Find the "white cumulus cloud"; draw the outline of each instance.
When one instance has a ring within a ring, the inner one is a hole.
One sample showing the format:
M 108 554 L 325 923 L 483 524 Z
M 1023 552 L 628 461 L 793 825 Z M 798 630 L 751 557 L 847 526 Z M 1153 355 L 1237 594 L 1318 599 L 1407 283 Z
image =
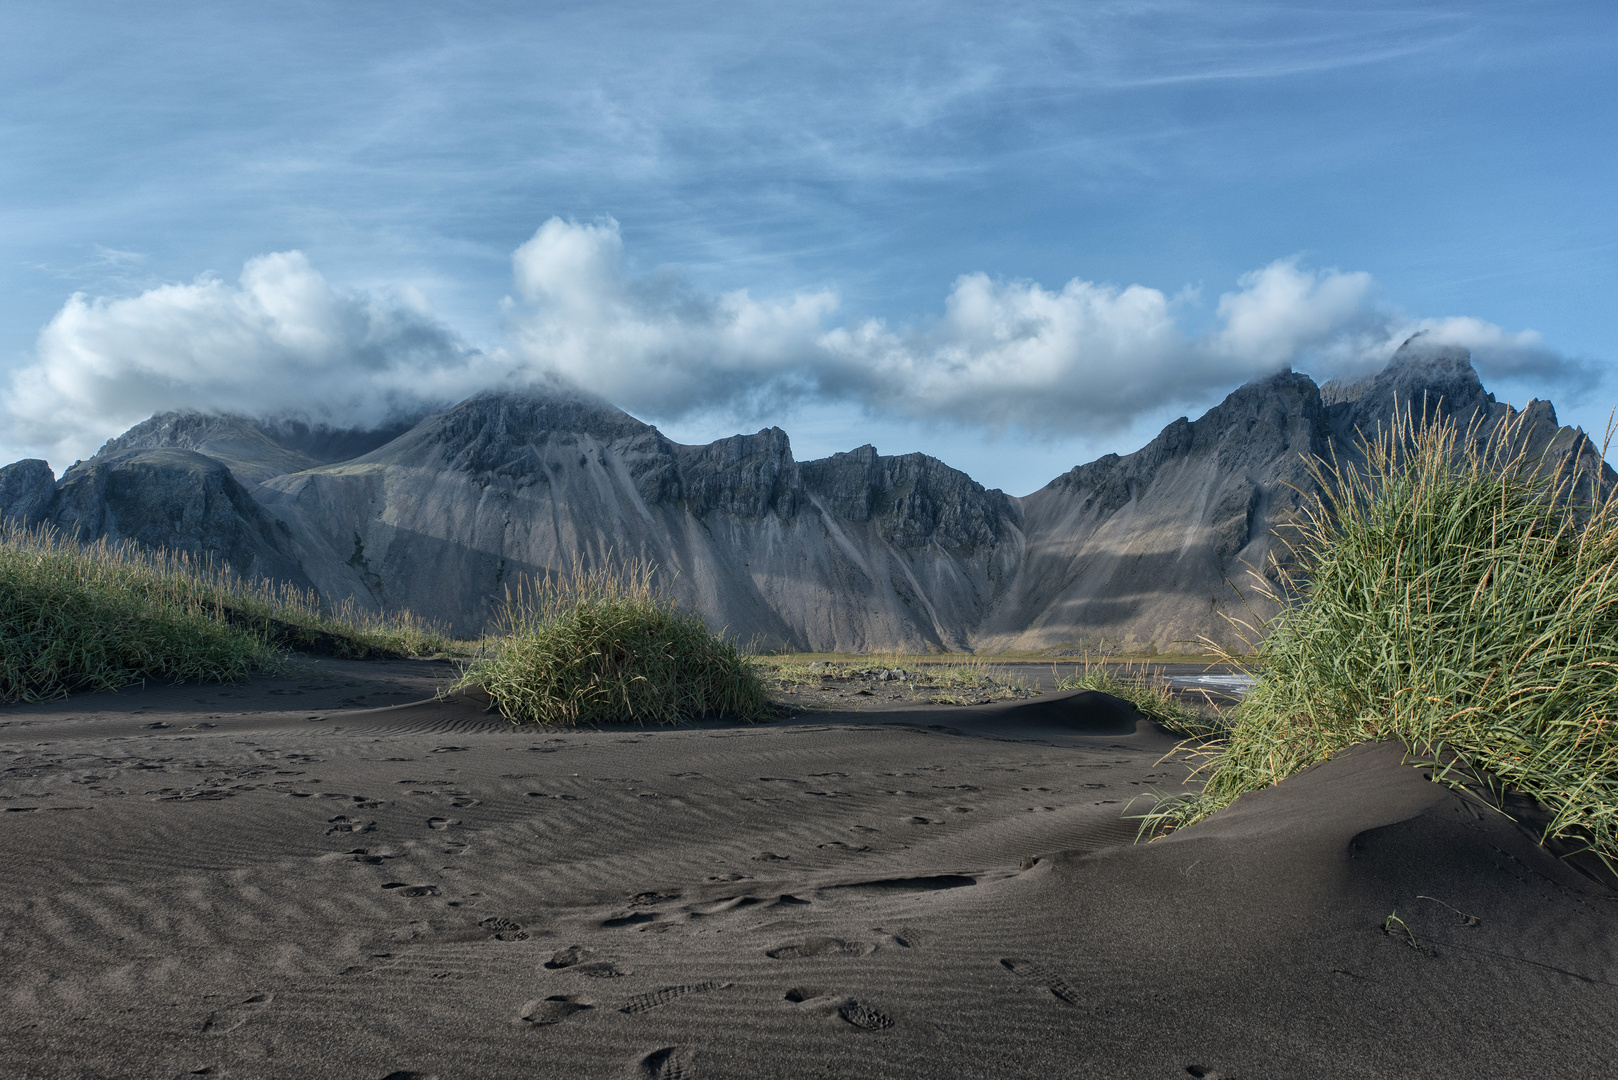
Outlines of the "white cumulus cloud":
M 1374 284 L 1366 272 L 1315 271 L 1300 267 L 1296 257 L 1277 261 L 1239 278 L 1240 290 L 1222 295 L 1217 306 L 1218 327 L 1209 334 L 1204 346 L 1213 354 L 1232 358 L 1258 368 L 1277 369 L 1315 351 L 1337 352 L 1365 332 L 1377 337 L 1378 320 L 1371 306 Z
M 335 424 L 377 424 L 393 413 L 466 392 L 482 359 L 434 319 L 421 299 L 405 289 L 390 297 L 334 290 L 299 251 L 268 254 L 247 261 L 236 284 L 211 275 L 113 300 L 74 294 L 40 333 L 32 362 L 15 372 L 4 405 L 9 417 L 9 442 L 47 454 L 57 466 L 92 452 L 100 442 L 157 412 L 185 408 L 266 415 L 291 414 Z
M 957 278 L 939 317 L 897 327 L 880 318 L 837 324 L 838 297 L 826 289 L 758 300 L 745 291 L 707 296 L 674 270 L 636 277 L 626 272 L 617 222 L 582 224 L 553 218 L 513 255 L 517 297 L 509 299 L 512 354 L 530 371 L 556 374 L 647 417 L 669 419 L 712 411 L 754 417 L 797 397 L 848 401 L 877 415 L 946 419 L 970 427 L 1054 434 L 1111 432 L 1165 405 L 1186 404 L 1290 365 L 1325 377 L 1362 374 L 1380 367 L 1408 335 L 1426 328 L 1439 340 L 1475 348 L 1483 374 L 1533 373 L 1569 382 L 1583 369 L 1545 347 L 1533 331 L 1514 333 L 1475 319 L 1415 319 L 1381 304 L 1368 272 L 1308 268 L 1296 257 L 1281 259 L 1248 274 L 1218 300 L 1211 326 L 1195 334 L 1186 328 L 1191 303 L 1145 285 L 1115 286 L 1074 278 L 1059 289 L 972 273 Z
M 507 342 L 487 352 L 467 347 L 411 289 L 361 293 L 334 287 L 296 250 L 249 259 L 235 283 L 211 275 L 118 299 L 73 295 L 40 334 L 33 357 L 13 374 L 4 401 L 11 450 L 42 454 L 59 467 L 155 412 L 183 408 L 303 417 L 336 425 L 375 425 L 400 412 L 453 402 L 482 388 L 550 380 L 593 392 L 639 416 L 665 422 L 701 415 L 756 419 L 797 401 L 842 402 L 880 418 L 941 419 L 969 429 L 1084 437 L 1121 431 L 1143 416 L 1198 401 L 1291 364 L 1321 379 L 1375 371 L 1412 332 L 1472 349 L 1484 377 L 1529 379 L 1581 388 L 1589 370 L 1552 350 L 1532 331 L 1512 331 L 1469 317 L 1416 319 L 1380 304 L 1370 274 L 1308 267 L 1288 257 L 1245 275 L 1216 302 L 1209 325 L 1194 331 L 1195 296 L 1073 279 L 1059 288 L 968 272 L 957 279 L 935 317 L 901 325 L 877 318 L 839 320 L 839 298 L 827 288 L 761 298 L 747 292 L 707 293 L 672 268 L 638 275 L 629 271 L 617 222 L 580 223 L 553 217 L 512 254 L 513 293 L 504 300 Z
M 552 373 L 605 397 L 632 412 L 668 417 L 781 393 L 795 377 L 813 370 L 825 357 L 816 342 L 839 301 L 831 291 L 805 292 L 774 300 L 756 300 L 745 291 L 705 296 L 677 273 L 668 271 L 637 278 L 624 273 L 621 235 L 616 221 L 580 225 L 553 217 L 512 256 L 517 299 L 508 300 L 510 348 L 534 373 Z
M 1056 292 L 1030 282 L 996 282 L 981 273 L 959 277 L 945 302 L 945 315 L 934 324 L 893 330 L 879 319 L 828 332 L 819 342 L 828 355 L 821 381 L 827 389 L 855 398 L 874 408 L 922 418 L 936 416 L 997 429 L 1015 426 L 1066 431 L 1107 424 L 1162 402 L 1164 385 L 1177 375 L 1199 381 L 1230 377 L 1194 363 L 1168 297 L 1158 290 L 1137 285 L 1121 289 L 1074 279 Z

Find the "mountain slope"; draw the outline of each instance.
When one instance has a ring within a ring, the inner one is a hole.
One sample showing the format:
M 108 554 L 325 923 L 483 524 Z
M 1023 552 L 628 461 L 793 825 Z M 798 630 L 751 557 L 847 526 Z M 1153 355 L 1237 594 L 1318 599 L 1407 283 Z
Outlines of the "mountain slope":
M 1081 465 L 1020 500 L 1007 496 L 926 455 L 882 456 L 871 446 L 799 463 L 779 428 L 688 447 L 598 399 L 547 392 L 483 393 L 401 430 L 340 433 L 235 417 L 164 413 L 132 429 L 55 483 L 42 462 L 20 462 L 0 471 L 0 517 L 214 554 L 241 570 L 312 584 L 326 595 L 376 608 L 408 607 L 469 635 L 484 630 L 507 588 L 583 560 L 644 558 L 659 566 L 664 584 L 719 626 L 760 647 L 847 651 L 951 649 L 1182 650 L 1205 639 L 1240 645 L 1234 620 L 1258 625 L 1273 612 L 1253 576 L 1278 550 L 1274 532 L 1311 489 L 1309 462 L 1324 457 L 1352 461 L 1359 432 L 1374 432 L 1404 406 L 1490 427 L 1516 414 L 1485 392 L 1464 351 L 1432 348 L 1416 337 L 1374 378 L 1321 386 L 1288 371 L 1241 387 L 1195 422 L 1181 417 L 1139 451 Z M 1559 427 L 1549 402 L 1532 402 L 1527 413 L 1535 451 L 1600 457 L 1581 431 Z
M 380 605 L 403 604 L 451 622 L 461 633 L 480 629 L 507 585 L 569 564 L 576 551 L 589 560 L 645 558 L 657 563 L 672 591 L 700 606 L 711 621 L 763 646 L 792 645 L 842 649 L 962 647 L 989 598 L 991 570 L 1002 547 L 1016 547 L 1015 529 L 1004 520 L 1010 500 L 927 458 L 880 458 L 868 449 L 805 467 L 793 461 L 786 434 L 774 428 L 701 447 L 679 446 L 625 413 L 584 398 L 483 394 L 428 420 L 382 448 L 349 462 L 271 479 L 264 502 L 304 539 L 304 567 L 322 589 L 336 596 L 352 592 Z

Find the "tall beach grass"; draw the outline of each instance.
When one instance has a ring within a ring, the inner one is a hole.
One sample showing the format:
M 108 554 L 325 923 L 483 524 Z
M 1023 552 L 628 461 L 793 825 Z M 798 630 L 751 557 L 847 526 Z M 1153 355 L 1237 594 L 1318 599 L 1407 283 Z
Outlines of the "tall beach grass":
M 224 565 L 178 553 L 142 549 L 129 542 L 78 543 L 51 529 L 28 530 L 9 524 L 0 527 L 0 701 L 38 701 L 80 691 L 104 690 L 152 679 L 171 681 L 231 681 L 276 664 L 285 649 L 357 658 L 380 655 L 414 655 L 443 648 L 443 636 L 407 614 L 385 617 L 358 613 L 351 602 L 331 611 L 312 593 L 289 585 L 239 579 Z
M 514 722 L 567 725 L 625 721 L 668 724 L 715 715 L 754 720 L 766 715 L 767 691 L 754 664 L 727 637 L 710 631 L 699 614 L 682 606 L 654 583 L 654 566 L 644 561 L 591 570 L 576 559 L 570 570 L 508 590 L 487 655 L 470 663 L 455 687 L 481 686 L 502 714 Z
M 1091 690 L 1127 700 L 1143 715 L 1155 721 L 1171 732 L 1194 739 L 1203 739 L 1223 733 L 1227 729 L 1204 693 L 1205 705 L 1200 707 L 1186 700 L 1188 695 L 1177 693 L 1168 685 L 1160 667 L 1147 662 L 1122 664 L 1086 661 L 1069 675 L 1058 675 L 1055 688 L 1060 691 Z
M 1397 739 L 1425 760 L 1484 770 L 1545 805 L 1553 815 L 1546 835 L 1575 840 L 1610 859 L 1618 857 L 1618 505 L 1591 463 L 1574 458 L 1555 466 L 1529 456 L 1521 416 L 1488 430 L 1412 420 L 1408 410 L 1403 419 L 1364 443 L 1364 465 L 1333 461 L 1317 467 L 1318 492 L 1284 538 L 1291 557 L 1273 597 L 1283 603 L 1256 655 L 1256 684 L 1239 705 L 1228 739 L 1187 749 L 1208 777 L 1202 793 L 1162 803 L 1152 817 L 1160 830 L 1189 823 L 1357 742 Z

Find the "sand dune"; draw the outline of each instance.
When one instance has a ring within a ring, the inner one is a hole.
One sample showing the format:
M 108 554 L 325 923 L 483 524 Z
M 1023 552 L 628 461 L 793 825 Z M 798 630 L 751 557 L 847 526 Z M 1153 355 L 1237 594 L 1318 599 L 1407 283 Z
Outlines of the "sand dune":
M 429 701 L 441 665 L 318 662 L 291 676 L 230 687 L 164 687 L 9 709 L 0 715 L 0 916 L 6 977 L 0 1004 L 0 1075 L 63 1077 L 1046 1077 L 1601 1076 L 1618 1048 L 1618 894 L 1535 845 L 1528 829 L 1408 767 L 1395 747 L 1361 747 L 1162 842 L 1135 846 L 1129 799 L 1182 777 L 1157 761 L 1173 741 L 1114 700 L 1085 692 L 975 708 L 808 714 L 772 725 L 570 731 L 514 729 L 467 700 Z

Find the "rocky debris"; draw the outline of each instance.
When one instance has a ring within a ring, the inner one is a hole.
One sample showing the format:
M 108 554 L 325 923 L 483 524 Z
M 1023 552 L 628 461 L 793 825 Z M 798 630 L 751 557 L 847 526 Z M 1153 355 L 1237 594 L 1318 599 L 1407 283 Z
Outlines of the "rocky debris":
M 795 702 L 798 708 L 841 710 L 868 708 L 887 703 L 978 705 L 996 701 L 1040 696 L 1040 691 L 1021 678 L 994 667 L 978 665 L 924 665 L 914 668 L 892 667 L 855 667 L 835 662 L 815 661 L 803 667 L 787 664 L 773 667 L 765 660 L 765 673 L 770 678 L 780 701 Z

